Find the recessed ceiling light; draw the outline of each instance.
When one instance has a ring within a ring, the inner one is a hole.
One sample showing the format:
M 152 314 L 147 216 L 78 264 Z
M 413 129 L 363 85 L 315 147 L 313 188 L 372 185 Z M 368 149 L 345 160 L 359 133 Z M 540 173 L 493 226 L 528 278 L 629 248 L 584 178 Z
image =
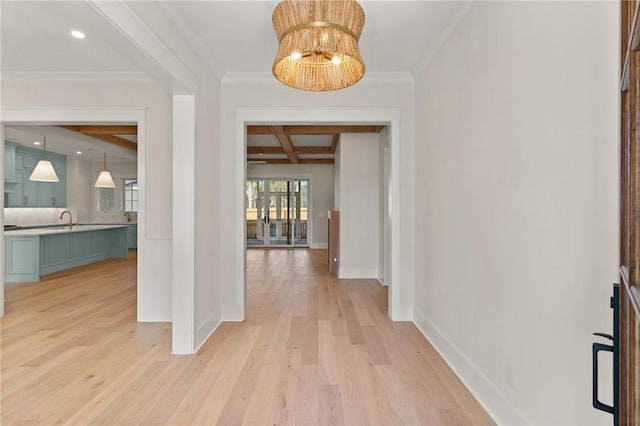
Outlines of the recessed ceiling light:
M 41 142 L 38 141 L 34 141 L 33 144 L 36 145 L 41 145 Z
M 72 30 L 71 33 L 72 36 L 78 39 L 83 39 L 85 38 L 85 34 L 82 32 L 78 30 Z
M 76 151 L 77 156 L 78 155 L 81 155 L 83 153 L 80 151 Z

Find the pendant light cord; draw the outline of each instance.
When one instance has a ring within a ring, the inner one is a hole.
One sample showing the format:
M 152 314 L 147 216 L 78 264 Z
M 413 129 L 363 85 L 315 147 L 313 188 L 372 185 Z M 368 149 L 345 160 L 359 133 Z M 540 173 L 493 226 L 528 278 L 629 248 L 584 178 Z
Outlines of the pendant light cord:
M 45 161 L 46 159 L 46 137 L 43 137 L 44 142 L 43 143 L 43 157 Z

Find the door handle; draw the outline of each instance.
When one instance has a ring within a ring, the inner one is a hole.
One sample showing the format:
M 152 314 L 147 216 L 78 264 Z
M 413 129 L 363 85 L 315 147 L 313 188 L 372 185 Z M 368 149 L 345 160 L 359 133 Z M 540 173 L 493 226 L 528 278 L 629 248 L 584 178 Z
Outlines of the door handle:
M 592 399 L 593 407 L 599 410 L 614 414 L 614 407 L 603 403 L 598 399 L 598 353 L 602 351 L 610 352 L 614 353 L 614 349 L 612 345 L 610 345 L 599 343 L 593 343 L 592 352 L 592 381 L 593 385 L 592 394 Z

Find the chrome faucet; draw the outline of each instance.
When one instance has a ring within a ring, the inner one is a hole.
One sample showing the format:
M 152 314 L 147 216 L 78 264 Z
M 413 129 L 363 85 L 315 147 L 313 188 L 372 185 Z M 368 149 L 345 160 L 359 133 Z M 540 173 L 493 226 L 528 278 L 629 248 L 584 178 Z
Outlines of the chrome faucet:
M 69 215 L 68 221 L 67 226 L 68 224 L 69 229 L 72 229 L 73 224 L 72 221 L 72 214 L 70 211 L 66 210 L 61 213 L 60 218 L 62 220 L 65 213 L 68 213 Z
M 127 222 L 129 222 L 131 221 L 130 213 L 129 211 L 125 211 L 124 214 L 125 218 L 126 216 Z

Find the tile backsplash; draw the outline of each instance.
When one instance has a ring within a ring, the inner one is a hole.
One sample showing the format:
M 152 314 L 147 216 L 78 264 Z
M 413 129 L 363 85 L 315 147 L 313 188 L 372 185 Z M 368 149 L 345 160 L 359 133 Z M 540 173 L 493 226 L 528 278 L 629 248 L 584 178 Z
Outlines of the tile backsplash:
M 66 223 L 67 218 L 60 220 L 60 215 L 64 210 L 68 210 L 72 213 L 74 223 L 127 223 L 127 219 L 122 212 L 117 214 L 111 213 L 103 214 L 97 213 L 91 217 L 78 217 L 77 209 L 73 208 L 4 208 L 4 225 L 10 225 L 27 226 L 56 224 L 61 223 Z M 137 212 L 130 213 L 131 223 L 137 222 Z
M 27 226 L 40 225 L 45 225 L 50 224 L 65 223 L 67 219 L 61 220 L 60 217 L 61 213 L 65 210 L 70 210 L 76 223 L 77 211 L 72 208 L 4 208 L 4 225 L 11 225 Z

